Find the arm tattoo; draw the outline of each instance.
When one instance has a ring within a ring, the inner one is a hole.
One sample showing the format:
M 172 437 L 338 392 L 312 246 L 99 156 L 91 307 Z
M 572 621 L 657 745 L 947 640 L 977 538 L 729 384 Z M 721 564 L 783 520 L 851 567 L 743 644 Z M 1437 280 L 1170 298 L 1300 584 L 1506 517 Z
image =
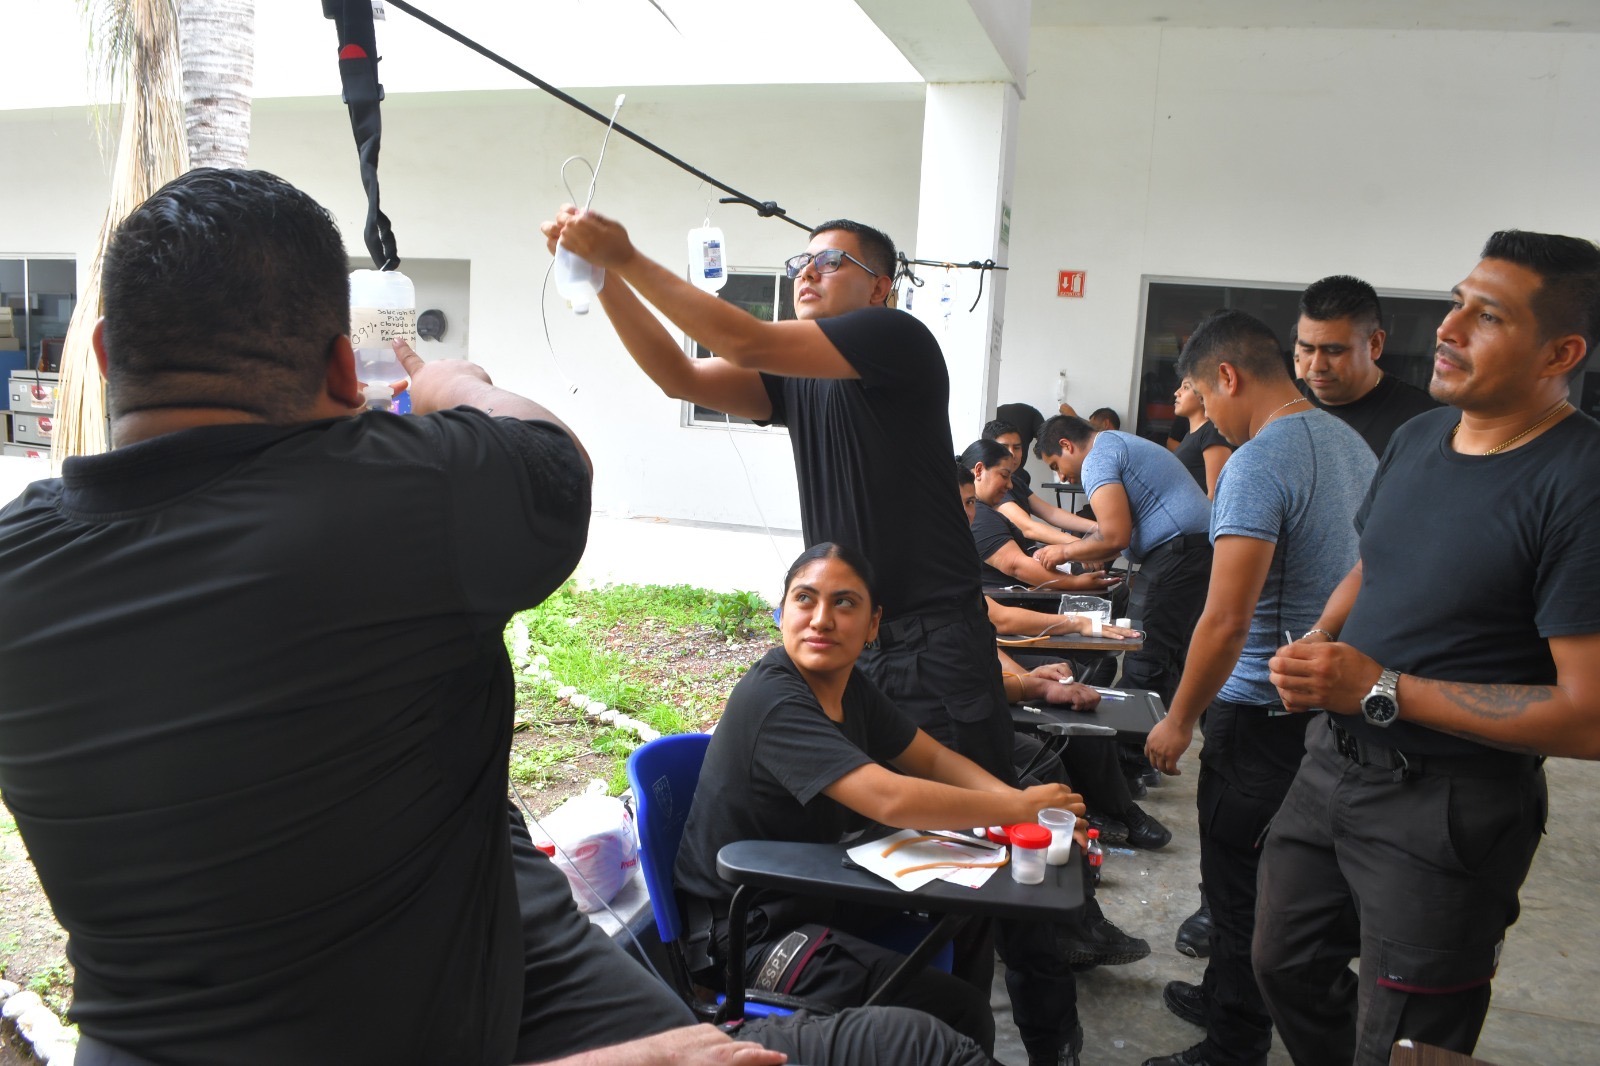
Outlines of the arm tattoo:
M 1520 717 L 1532 706 L 1554 699 L 1557 691 L 1554 686 L 1543 686 L 1449 682 L 1415 677 L 1411 675 L 1415 681 L 1434 688 L 1455 707 L 1477 718 L 1498 721 Z
M 1518 754 L 1533 755 L 1543 755 L 1543 752 L 1533 747 L 1495 741 L 1490 741 L 1480 736 L 1460 730 L 1438 729 L 1437 731 L 1466 740 L 1497 749 Z

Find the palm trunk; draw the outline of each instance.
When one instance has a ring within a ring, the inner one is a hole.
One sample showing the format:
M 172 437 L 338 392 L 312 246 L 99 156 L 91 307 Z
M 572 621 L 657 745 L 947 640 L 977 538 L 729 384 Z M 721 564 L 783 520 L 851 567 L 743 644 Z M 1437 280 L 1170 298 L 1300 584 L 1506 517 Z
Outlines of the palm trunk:
M 253 46 L 254 0 L 181 0 L 178 14 L 185 130 L 192 167 L 245 167 L 248 161 L 253 81 Z

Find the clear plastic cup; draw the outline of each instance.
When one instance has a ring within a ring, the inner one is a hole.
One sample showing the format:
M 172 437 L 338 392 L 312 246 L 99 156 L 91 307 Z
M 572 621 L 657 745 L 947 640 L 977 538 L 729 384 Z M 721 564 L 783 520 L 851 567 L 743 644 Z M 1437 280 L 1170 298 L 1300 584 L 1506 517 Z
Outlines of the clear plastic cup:
M 1067 862 L 1073 842 L 1073 834 L 1077 818 L 1073 812 L 1057 808 L 1045 808 L 1038 813 L 1038 824 L 1051 832 L 1051 840 L 1046 853 L 1046 864 L 1054 866 L 1063 865 Z

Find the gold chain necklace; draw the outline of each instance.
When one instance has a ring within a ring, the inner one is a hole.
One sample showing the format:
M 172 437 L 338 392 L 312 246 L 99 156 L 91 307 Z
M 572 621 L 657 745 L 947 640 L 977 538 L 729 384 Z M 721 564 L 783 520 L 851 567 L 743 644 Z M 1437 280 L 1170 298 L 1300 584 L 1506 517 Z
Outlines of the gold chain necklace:
M 1536 421 L 1512 437 L 1480 454 L 1484 456 L 1493 455 L 1500 452 L 1526 437 L 1549 421 L 1559 413 L 1568 405 L 1568 400 L 1564 398 L 1559 401 Z M 1459 421 L 1451 430 L 1450 438 L 1453 443 L 1461 426 Z
M 1264 429 L 1266 425 L 1276 418 L 1282 411 L 1297 403 L 1304 402 L 1309 402 L 1305 397 L 1301 396 L 1289 401 L 1272 412 L 1262 423 L 1261 428 Z

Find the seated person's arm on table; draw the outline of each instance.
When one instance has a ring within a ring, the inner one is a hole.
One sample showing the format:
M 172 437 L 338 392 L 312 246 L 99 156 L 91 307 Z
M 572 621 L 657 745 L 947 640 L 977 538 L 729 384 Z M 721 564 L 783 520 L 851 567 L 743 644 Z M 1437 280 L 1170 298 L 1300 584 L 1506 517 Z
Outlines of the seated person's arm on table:
M 1094 632 L 1092 620 L 1080 615 L 1066 615 L 1001 604 L 986 595 L 985 600 L 989 620 L 999 634 L 1006 635 L 1034 636 L 1052 634 L 1064 634 L 1090 635 Z M 1103 626 L 1099 635 L 1116 639 L 1127 639 L 1136 635 L 1136 631 L 1112 626 Z
M 884 825 L 897 828 L 938 829 L 1032 821 L 1044 807 L 1064 807 L 1082 812 L 1082 800 L 1064 786 L 1051 784 L 1020 790 L 1001 782 L 972 762 L 918 730 L 911 744 L 892 762 L 902 773 L 897 774 L 876 763 L 860 765 L 823 790 L 824 794 L 854 811 Z
M 1012 541 L 1006 541 L 984 560 L 994 568 L 1030 586 L 1069 591 L 1102 591 L 1116 584 L 1121 579 L 1100 573 L 1068 575 L 1047 567 L 1028 555 Z M 1048 551 L 1052 546 L 1046 545 L 1040 552 Z
M 1044 565 L 1053 567 L 1069 560 L 1096 563 L 1106 563 L 1116 558 L 1130 544 L 1132 531 L 1132 516 L 1126 492 L 1121 483 L 1109 483 L 1096 488 L 1090 499 L 1096 518 L 1096 530 L 1074 544 L 1068 545 L 1046 545 L 1035 554 Z
M 1071 534 L 1034 517 L 1018 503 L 1013 500 L 1004 500 L 995 509 L 1013 523 L 1023 535 L 1030 540 L 1045 543 L 1070 543 L 1079 538 Z M 1093 524 L 1078 520 L 1081 524 L 1089 525 Z
M 1027 701 L 1069 706 L 1072 710 L 1093 710 L 1100 703 L 1100 694 L 1094 688 L 1075 681 L 1070 663 L 1060 662 L 1043 664 L 1031 670 L 1026 670 L 1003 650 L 996 648 L 1008 702 L 1016 703 Z

